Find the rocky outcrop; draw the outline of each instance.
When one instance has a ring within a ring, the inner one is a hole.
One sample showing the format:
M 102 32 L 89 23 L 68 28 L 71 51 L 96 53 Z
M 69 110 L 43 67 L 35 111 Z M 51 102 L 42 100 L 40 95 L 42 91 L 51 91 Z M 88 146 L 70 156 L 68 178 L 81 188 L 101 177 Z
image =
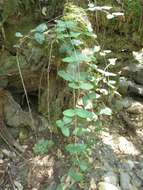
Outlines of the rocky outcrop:
M 143 187 L 142 173 L 143 169 L 143 165 L 142 150 L 140 149 L 142 146 L 142 142 L 138 143 L 138 142 L 135 143 L 137 137 L 133 137 L 132 139 L 126 136 L 122 136 L 118 134 L 119 131 L 117 130 L 118 126 L 116 122 L 116 128 L 109 132 L 105 132 L 105 131 L 100 134 L 102 139 L 102 143 L 97 143 L 93 154 L 94 160 L 93 164 L 94 168 L 93 177 L 96 185 L 96 189 L 99 190 L 141 190 Z M 143 133 L 140 137 L 142 138 Z
M 124 112 L 122 112 L 119 114 L 123 117 L 122 118 L 129 127 L 138 128 L 143 128 L 143 65 L 141 64 L 134 64 L 123 68 L 121 73 L 122 77 L 120 79 L 120 91 L 124 98 L 122 101 Z
M 132 65 L 123 68 L 121 73 L 122 77 L 120 79 L 120 88 L 121 90 L 126 87 L 126 94 L 123 95 L 131 94 L 143 96 L 143 65 L 141 64 L 132 64 L 134 65 L 130 64 Z

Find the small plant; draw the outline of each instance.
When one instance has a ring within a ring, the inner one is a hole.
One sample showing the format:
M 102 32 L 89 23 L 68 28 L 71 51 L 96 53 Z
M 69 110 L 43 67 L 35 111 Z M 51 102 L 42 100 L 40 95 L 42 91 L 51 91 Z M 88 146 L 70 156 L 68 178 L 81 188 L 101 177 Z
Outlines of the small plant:
M 51 149 L 51 146 L 52 148 L 54 144 L 52 140 L 48 140 L 42 139 L 40 140 L 34 145 L 33 150 L 35 154 L 43 155 L 44 154 L 48 153 L 49 149 Z

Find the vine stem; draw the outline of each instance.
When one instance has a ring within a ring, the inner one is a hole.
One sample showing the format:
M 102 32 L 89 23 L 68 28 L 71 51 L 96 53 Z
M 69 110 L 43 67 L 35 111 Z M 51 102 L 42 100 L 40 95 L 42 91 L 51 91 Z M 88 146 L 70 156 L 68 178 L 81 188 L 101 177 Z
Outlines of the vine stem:
M 22 72 L 20 67 L 20 63 L 19 58 L 17 53 L 16 58 L 16 60 L 19 73 L 21 80 L 25 95 L 28 108 L 30 116 L 32 122 L 32 126 L 31 126 L 34 131 L 36 131 L 36 126 L 35 128 L 34 120 L 32 115 L 32 111 L 30 105 L 28 96 L 26 88 L 23 77 Z
M 47 103 L 48 115 L 48 119 L 49 123 L 51 123 L 50 120 L 51 122 L 50 115 L 50 103 L 49 105 L 50 97 L 50 70 L 52 55 L 52 53 L 54 41 L 52 41 L 50 45 L 49 60 L 48 60 L 47 75 Z

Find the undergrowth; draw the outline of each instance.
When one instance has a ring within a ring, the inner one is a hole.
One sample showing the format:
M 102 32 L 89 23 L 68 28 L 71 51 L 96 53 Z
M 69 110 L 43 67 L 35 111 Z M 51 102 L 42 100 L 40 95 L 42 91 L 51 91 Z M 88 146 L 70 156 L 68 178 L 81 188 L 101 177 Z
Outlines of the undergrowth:
M 63 117 L 55 122 L 60 133 L 62 133 L 63 137 L 68 139 L 65 144 L 65 150 L 68 154 L 70 158 L 70 166 L 68 171 L 61 179 L 61 183 L 57 189 L 58 190 L 84 188 L 85 182 L 89 183 L 87 177 L 92 167 L 92 151 L 96 142 L 95 136 L 98 131 L 102 130 L 103 119 L 112 115 L 112 111 L 106 104 L 104 100 L 111 96 L 115 93 L 116 89 L 115 85 L 116 85 L 115 79 L 116 75 L 108 71 L 110 66 L 114 66 L 113 63 L 108 64 L 105 68 L 101 69 L 96 63 L 96 55 L 100 50 L 97 44 L 96 34 L 94 32 L 84 9 L 75 6 L 69 3 L 65 9 L 64 16 L 60 19 L 55 21 L 55 25 L 52 29 L 48 29 L 47 25 L 44 23 L 40 25 L 33 30 L 26 36 L 18 32 L 15 34 L 20 40 L 20 44 L 16 45 L 17 50 L 21 49 L 26 40 L 29 42 L 29 40 L 35 41 L 42 47 L 47 43 L 47 33 L 52 45 L 56 44 L 59 50 L 61 60 L 61 64 L 58 68 L 58 76 L 62 78 L 66 83 L 70 92 L 72 92 L 73 98 L 72 106 L 63 111 Z M 48 145 L 49 141 L 42 140 L 35 145 L 34 150 L 35 154 L 40 154 L 47 153 L 49 148 Z M 51 63 L 49 67 L 52 67 Z M 49 76 L 47 80 L 50 80 Z

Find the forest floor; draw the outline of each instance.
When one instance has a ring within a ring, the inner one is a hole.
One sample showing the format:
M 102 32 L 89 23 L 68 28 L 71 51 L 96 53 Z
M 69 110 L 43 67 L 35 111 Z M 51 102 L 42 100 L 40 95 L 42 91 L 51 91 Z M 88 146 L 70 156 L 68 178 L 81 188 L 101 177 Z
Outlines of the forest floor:
M 139 130 L 134 131 L 125 124 L 122 119 L 115 116 L 109 123 L 105 122 L 104 126 L 100 132 L 95 135 L 96 143 L 93 150 L 91 160 L 92 169 L 87 173 L 87 179 L 83 185 L 77 188 L 77 190 L 143 190 L 143 131 Z M 22 153 L 3 142 L 0 142 L 0 190 L 56 190 L 57 185 L 60 183 L 62 176 L 64 176 L 70 167 L 69 158 L 64 149 L 64 137 L 51 135 L 46 129 L 36 135 L 31 132 L 27 139 L 24 140 L 20 143 L 25 150 L 24 153 Z M 117 58 L 118 61 L 113 71 L 116 69 L 116 73 L 120 71 L 120 68 L 135 62 L 133 58 L 132 51 L 137 51 L 140 49 L 140 45 L 136 46 L 128 39 L 116 36 L 114 38 L 111 34 L 107 37 L 106 35 L 101 37 L 99 41 L 106 50 L 112 50 L 111 55 L 108 55 L 107 58 Z M 36 142 L 42 138 L 48 139 L 54 141 L 55 145 L 47 154 L 41 155 L 35 155 L 33 149 Z M 97 57 L 98 64 L 105 65 L 105 58 Z M 105 186 L 108 188 L 100 188 Z M 10 112 L 14 110 L 11 108 Z
M 123 124 L 121 120 L 116 117 L 110 125 L 106 125 L 100 133 L 96 135 L 97 142 L 95 145 L 92 155 L 92 169 L 87 175 L 89 179 L 88 180 L 87 185 L 85 182 L 85 186 L 77 189 L 92 190 L 100 189 L 101 183 L 107 183 L 112 185 L 120 190 L 143 190 L 143 146 L 142 148 L 143 140 L 143 132 L 139 130 L 134 132 Z M 41 155 L 36 156 L 33 152 L 33 147 L 36 141 L 35 135 L 31 135 L 29 139 L 24 141 L 22 146 L 25 148 L 25 153 L 21 154 L 14 149 L 12 149 L 5 144 L 1 144 L 0 150 L 0 190 L 54 190 L 59 183 L 61 178 L 69 168 L 68 157 L 62 149 L 62 140 L 58 139 L 56 143 L 58 144 L 58 148 L 56 147 L 51 150 L 47 154 L 40 156 Z M 51 138 L 55 137 L 49 137 L 49 133 L 45 131 L 40 133 L 37 138 L 39 139 L 44 136 Z

